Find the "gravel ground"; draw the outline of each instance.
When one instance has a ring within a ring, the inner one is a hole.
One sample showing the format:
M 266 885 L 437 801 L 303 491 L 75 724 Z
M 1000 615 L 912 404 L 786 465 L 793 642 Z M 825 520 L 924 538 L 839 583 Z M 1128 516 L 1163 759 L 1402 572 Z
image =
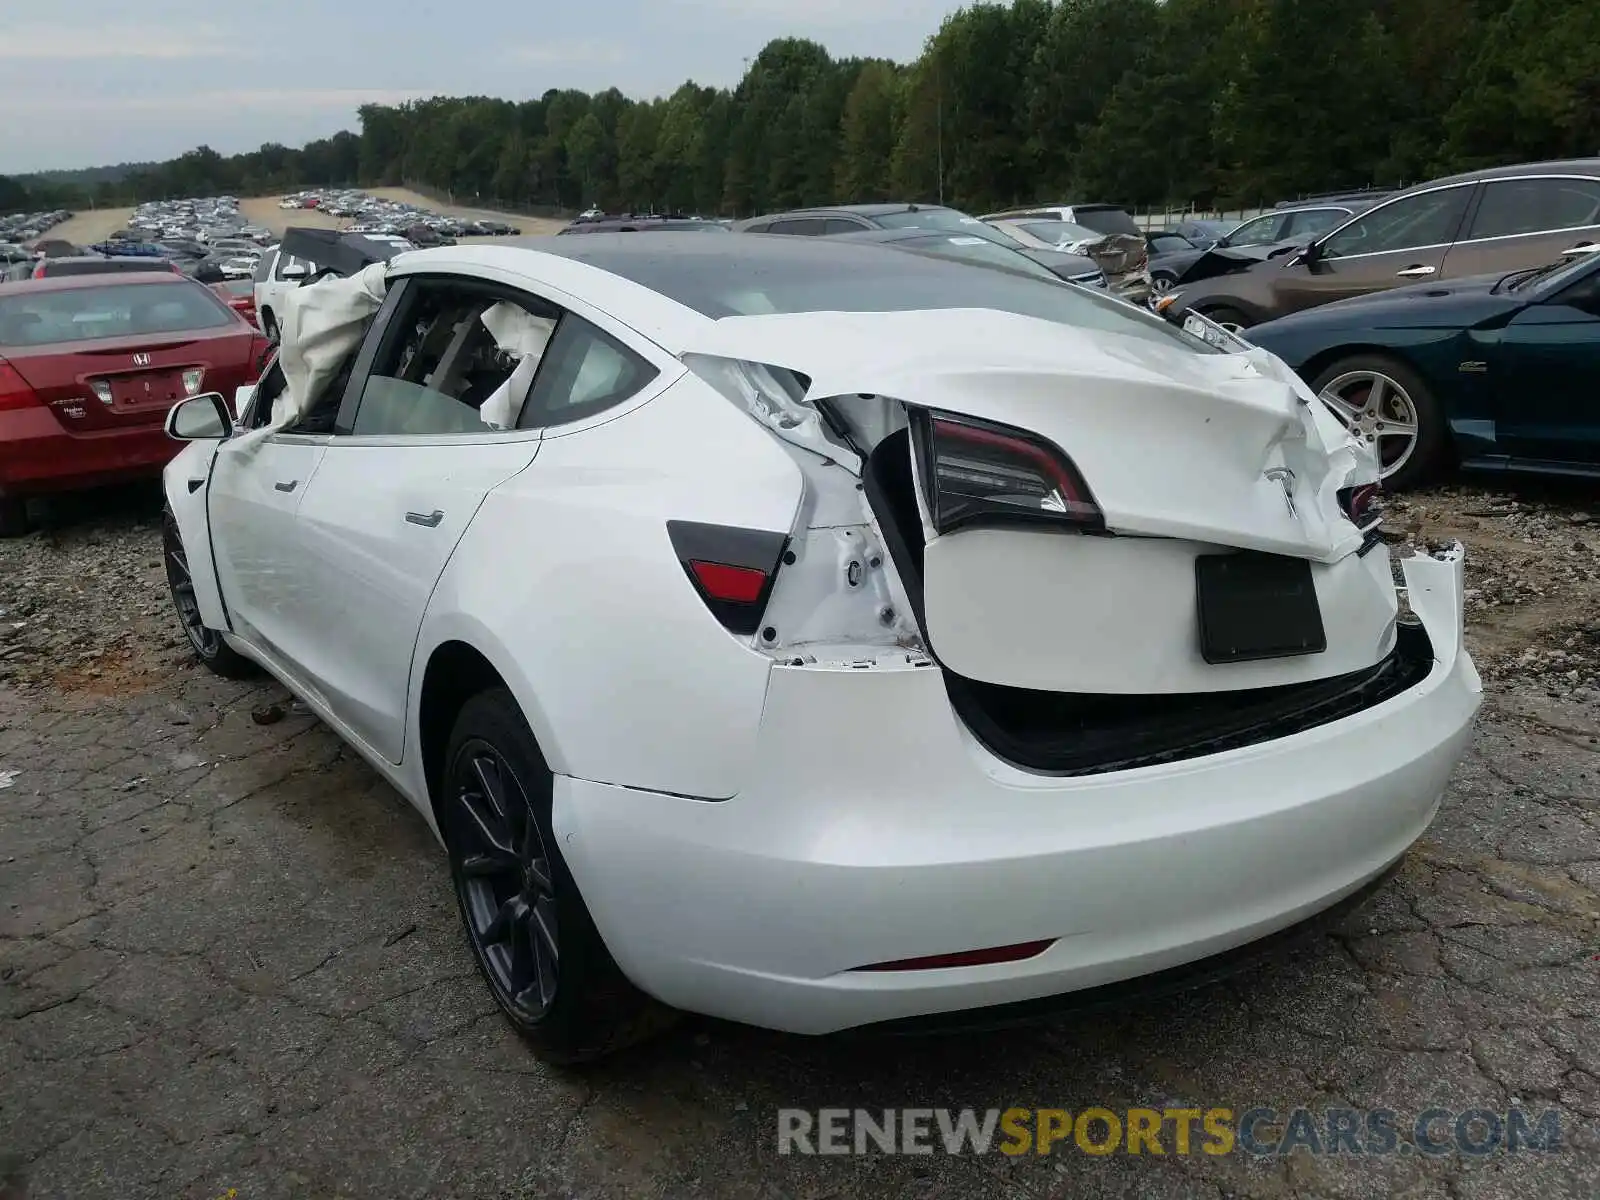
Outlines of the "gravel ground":
M 441 1196 L 970 1197 L 1593 1197 L 1600 1193 L 1600 757 L 1599 517 L 1588 490 L 1472 485 L 1394 502 L 1389 526 L 1417 542 L 1467 541 L 1471 644 L 1490 686 L 1477 740 L 1435 824 L 1391 884 L 1331 934 L 1187 996 L 1007 1034 L 915 1041 L 789 1038 L 691 1018 L 658 1043 L 585 1075 L 551 1071 L 527 1055 L 492 1010 L 459 937 L 442 859 L 418 817 L 319 724 L 293 707 L 266 725 L 251 714 L 285 698 L 273 684 L 228 684 L 192 667 L 166 605 L 155 496 L 135 489 L 73 503 L 49 531 L 0 546 L 0 1198 Z M 1211 1107 L 1506 1108 L 1558 1111 L 1564 1143 L 1556 1153 L 1462 1157 L 1083 1156 L 799 1158 L 775 1153 L 778 1107 L 999 1106 Z

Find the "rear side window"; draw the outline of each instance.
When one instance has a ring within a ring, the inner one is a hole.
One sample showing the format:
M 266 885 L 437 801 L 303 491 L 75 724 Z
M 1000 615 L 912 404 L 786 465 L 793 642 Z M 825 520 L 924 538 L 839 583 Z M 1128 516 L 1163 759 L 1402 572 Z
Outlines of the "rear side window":
M 265 282 L 270 278 L 274 265 L 279 257 L 276 252 L 270 252 L 262 255 L 259 260 L 254 275 L 254 282 L 259 283 Z
M 236 323 L 237 317 L 213 292 L 197 283 L 176 280 L 170 284 L 131 284 L 20 294 L 0 298 L 0 346 L 27 346 L 221 328 Z
M 1485 183 L 1482 200 L 1466 238 L 1477 239 L 1549 232 L 1600 225 L 1600 180 L 1572 178 L 1541 178 L 1496 180 Z
M 824 220 L 816 218 L 792 219 L 776 221 L 770 224 L 764 231 L 773 234 L 802 235 L 816 236 L 823 234 L 826 224 Z
M 835 235 L 859 232 L 866 228 L 866 225 L 851 220 L 839 218 L 830 218 L 825 222 L 824 235 Z
M 582 420 L 626 401 L 650 383 L 658 373 L 655 367 L 613 337 L 572 313 L 564 314 L 544 355 L 517 427 L 532 428 L 565 424 Z

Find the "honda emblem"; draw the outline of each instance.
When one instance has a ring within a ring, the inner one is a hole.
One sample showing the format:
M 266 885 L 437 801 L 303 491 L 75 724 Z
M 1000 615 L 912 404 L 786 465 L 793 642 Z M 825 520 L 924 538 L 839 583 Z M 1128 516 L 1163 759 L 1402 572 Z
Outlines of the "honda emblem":
M 151 362 L 151 356 L 147 353 L 135 353 L 133 356 L 133 362 L 135 366 L 149 366 Z

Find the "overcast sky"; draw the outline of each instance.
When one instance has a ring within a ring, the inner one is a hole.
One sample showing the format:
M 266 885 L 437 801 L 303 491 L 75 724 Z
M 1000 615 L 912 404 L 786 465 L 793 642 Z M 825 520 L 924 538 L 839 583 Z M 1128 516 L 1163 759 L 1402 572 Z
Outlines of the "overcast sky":
M 485 94 L 514 99 L 534 98 L 553 86 L 593 91 L 614 85 L 633 98 L 667 94 L 687 78 L 709 85 L 732 85 L 766 41 L 786 34 L 814 38 L 838 56 L 872 55 L 909 60 L 959 0 L 400 0 L 282 0 L 256 5 L 206 0 L 53 0 L 28 4 L 0 30 L 0 174 L 169 158 L 202 143 L 229 154 L 274 141 L 294 145 L 356 125 L 357 105 L 435 95 Z

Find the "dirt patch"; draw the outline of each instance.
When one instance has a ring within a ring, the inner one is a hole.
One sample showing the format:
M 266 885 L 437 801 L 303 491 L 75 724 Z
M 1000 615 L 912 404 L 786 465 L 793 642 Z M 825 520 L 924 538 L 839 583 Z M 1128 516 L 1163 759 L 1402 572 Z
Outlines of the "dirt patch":
M 1535 682 L 1557 696 L 1586 698 L 1600 687 L 1600 504 L 1592 487 L 1547 488 L 1527 483 L 1503 492 L 1468 483 L 1392 498 L 1387 525 L 1416 545 L 1460 540 L 1467 548 L 1467 639 L 1480 669 L 1488 679 Z
M 114 231 L 125 228 L 134 210 L 130 207 L 92 210 L 77 212 L 75 216 L 50 230 L 43 236 L 48 239 L 66 240 L 78 245 L 90 245 L 103 241 Z

